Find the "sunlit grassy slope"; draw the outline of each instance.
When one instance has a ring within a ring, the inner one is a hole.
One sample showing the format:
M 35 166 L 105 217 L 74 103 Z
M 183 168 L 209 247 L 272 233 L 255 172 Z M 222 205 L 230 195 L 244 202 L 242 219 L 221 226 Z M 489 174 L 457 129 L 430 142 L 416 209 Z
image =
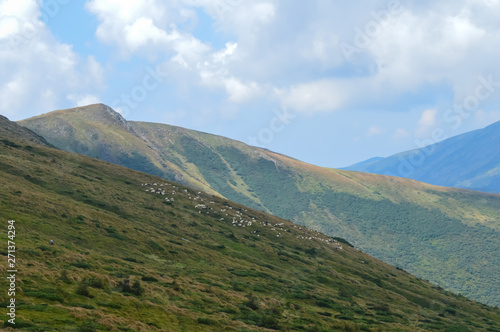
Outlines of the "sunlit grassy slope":
M 87 157 L 31 143 L 8 131 L 0 137 L 0 221 L 16 220 L 17 292 L 17 329 L 28 331 L 89 331 L 93 330 L 152 331 L 269 331 L 276 330 L 299 331 L 500 331 L 500 311 L 446 291 L 371 257 L 352 247 L 347 243 L 224 199 L 146 174 Z M 2 320 L 8 297 L 3 291 L 0 295 Z M 3 277 L 0 287 L 8 289 Z M 6 257 L 5 245 L 1 251 Z
M 432 186 L 411 180 L 318 167 L 263 149 L 257 148 L 226 138 L 167 125 L 141 122 L 127 122 L 119 115 L 104 105 L 91 106 L 49 113 L 20 123 L 46 138 L 48 142 L 63 149 L 85 154 L 182 183 L 207 192 L 293 221 L 329 235 L 346 238 L 356 246 L 382 260 L 405 269 L 444 288 L 492 305 L 500 305 L 500 196 L 463 190 Z

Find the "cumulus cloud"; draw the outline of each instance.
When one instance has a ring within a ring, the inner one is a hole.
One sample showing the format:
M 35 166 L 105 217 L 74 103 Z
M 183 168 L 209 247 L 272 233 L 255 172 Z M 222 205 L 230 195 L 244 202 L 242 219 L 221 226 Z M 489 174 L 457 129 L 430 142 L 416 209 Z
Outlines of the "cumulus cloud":
M 408 94 L 416 93 L 430 85 L 439 85 L 452 92 L 456 101 L 464 98 L 479 74 L 493 74 L 495 78 L 500 77 L 500 68 L 496 65 L 500 52 L 500 0 L 441 0 L 430 2 L 400 2 L 399 11 L 381 22 L 381 13 L 387 12 L 389 2 L 385 0 L 364 0 L 354 3 L 313 0 L 307 3 L 284 0 L 180 0 L 172 1 L 150 0 L 87 0 L 86 9 L 97 17 L 99 23 L 95 34 L 98 40 L 116 48 L 125 60 L 136 56 L 161 65 L 171 79 L 186 89 L 196 87 L 209 94 L 216 90 L 224 91 L 225 102 L 240 104 L 259 99 L 308 114 L 384 106 Z M 68 74 L 68 85 L 74 87 L 83 68 L 90 73 L 83 86 L 102 79 L 103 70 L 93 58 L 79 59 L 70 46 L 55 42 L 46 30 L 35 0 L 12 1 L 3 0 L 0 5 L 0 11 L 7 13 L 0 20 L 0 42 L 20 31 L 36 30 L 42 51 L 38 59 L 25 59 L 22 69 L 27 62 L 51 72 L 48 77 L 59 77 L 63 70 Z M 215 46 L 194 31 L 200 19 L 200 10 L 211 16 L 211 32 L 227 42 L 223 47 Z M 29 80 L 22 75 L 11 76 L 10 80 L 5 79 L 0 95 L 20 95 Z M 360 33 L 368 39 L 366 45 L 357 51 L 355 59 L 346 58 L 340 46 L 347 43 L 355 46 Z M 39 95 L 45 105 L 54 104 L 60 94 L 51 90 L 49 83 Z M 70 99 L 95 92 L 69 90 L 62 93 Z M 4 108 L 16 108 L 17 98 L 11 98 Z M 34 20 L 19 20 L 19 18 L 38 17 Z M 375 26 L 377 33 L 369 33 Z M 54 63 L 63 64 L 54 69 Z
M 436 122 L 436 118 L 437 110 L 435 109 L 430 109 L 423 111 L 423 112 L 419 121 L 419 125 L 423 127 L 431 127 L 435 126 Z
M 233 60 L 236 56 L 238 44 L 234 42 L 227 42 L 225 47 L 219 50 L 214 49 L 197 38 L 191 32 L 180 29 L 178 25 L 187 21 L 196 20 L 193 10 L 197 7 L 204 8 L 218 20 L 223 20 L 224 6 L 228 4 L 209 1 L 190 0 L 173 2 L 167 2 L 156 0 L 121 2 L 117 0 L 108 1 L 100 0 L 93 0 L 87 3 L 88 10 L 96 15 L 100 21 L 96 34 L 101 41 L 119 48 L 123 56 L 140 55 L 151 58 L 153 54 L 166 59 L 161 65 L 164 71 L 180 82 L 184 82 L 184 86 L 202 86 L 210 88 L 223 89 L 226 93 L 228 101 L 234 103 L 243 103 L 252 100 L 261 93 L 260 85 L 254 81 L 241 78 L 231 72 L 230 67 Z M 262 23 L 272 19 L 274 12 L 270 6 L 261 3 L 255 5 L 253 11 L 245 14 L 245 21 L 256 20 Z M 224 10 L 234 9 L 230 7 Z
M 437 115 L 438 113 L 436 109 L 428 109 L 424 111 L 423 111 L 420 118 L 418 122 L 418 126 L 416 132 L 416 137 L 421 138 L 425 138 L 429 136 L 432 130 L 438 124 Z
M 90 0 L 85 7 L 99 18 L 100 23 L 96 32 L 97 38 L 103 42 L 118 47 L 125 58 L 135 54 L 144 55 L 150 57 L 154 55 L 169 55 L 182 65 L 187 67 L 192 61 L 197 62 L 210 50 L 209 46 L 205 45 L 191 34 L 178 28 L 177 25 L 194 19 L 196 15 L 187 7 L 183 7 L 181 2 L 168 2 L 157 0 L 133 0 L 129 1 L 111 0 Z
M 446 85 L 454 95 L 454 101 L 461 100 L 480 73 L 492 73 L 500 78 L 500 70 L 496 64 L 500 50 L 494 46 L 500 43 L 500 9 L 498 1 L 465 0 L 453 2 L 443 0 L 424 4 L 400 2 L 400 8 L 384 22 L 379 22 L 381 13 L 389 11 L 387 1 L 364 1 L 358 5 L 311 1 L 306 8 L 292 1 L 276 1 L 267 1 L 268 19 L 259 22 L 257 14 L 250 14 L 245 21 L 243 11 L 245 6 L 237 7 L 233 16 L 219 23 L 237 33 L 239 55 L 229 68 L 233 74 L 271 89 L 285 90 L 283 103 L 289 106 L 293 102 L 298 110 L 333 111 L 342 108 L 376 105 L 385 100 L 394 100 L 407 93 L 412 93 L 431 85 Z M 354 43 L 357 32 L 368 33 L 369 28 L 378 24 L 379 33 L 373 36 L 354 62 L 344 57 L 340 47 L 341 42 Z M 282 85 L 284 80 L 289 86 Z
M 102 86 L 103 72 L 101 67 L 93 57 L 81 58 L 75 53 L 70 45 L 57 42 L 50 33 L 42 19 L 46 13 L 42 13 L 38 4 L 35 0 L 5 0 L 0 2 L 0 48 L 0 70 L 2 74 L 0 78 L 0 112 L 13 119 L 20 119 L 57 108 L 60 104 L 65 102 L 68 94 L 77 93 L 97 89 Z
M 464 9 L 455 15 L 445 12 L 413 13 L 410 9 L 406 9 L 404 13 L 393 20 L 388 28 L 384 29 L 368 48 L 368 52 L 377 64 L 378 71 L 374 78 L 396 89 L 401 92 L 410 91 L 426 84 L 445 80 L 452 84 L 456 92 L 464 89 L 477 73 L 491 65 L 488 61 L 485 63 L 477 61 L 477 53 L 482 45 L 491 43 L 491 36 L 488 32 L 474 24 L 470 11 Z M 456 70 L 459 65 L 461 70 Z
M 283 107 L 295 110 L 302 113 L 312 114 L 318 112 L 327 112 L 339 109 L 344 105 L 348 97 L 341 84 L 338 82 L 327 80 L 320 81 L 295 85 L 283 90 L 277 89 L 276 94 L 281 101 Z
M 238 0 L 181 0 L 169 2 L 157 0 L 130 1 L 108 0 L 92 0 L 87 3 L 88 10 L 97 16 L 100 23 L 95 34 L 101 41 L 117 47 L 125 57 L 140 55 L 153 59 L 167 57 L 164 66 L 177 80 L 197 86 L 220 89 L 226 92 L 227 100 L 237 104 L 258 98 L 273 100 L 301 112 L 325 112 L 362 105 L 367 106 L 394 99 L 433 84 L 444 84 L 453 90 L 457 101 L 466 93 L 471 81 L 480 73 L 491 72 L 500 54 L 500 49 L 494 48 L 500 41 L 500 14 L 498 1 L 461 0 L 453 2 L 444 0 L 423 3 L 399 2 L 398 11 L 383 18 L 390 10 L 387 0 L 363 1 L 353 4 L 314 0 L 305 5 L 297 1 L 271 0 L 242 1 Z M 198 10 L 204 10 L 213 20 L 212 29 L 226 38 L 228 43 L 222 49 L 214 49 L 212 45 L 197 38 L 190 30 L 198 19 Z M 360 33 L 367 40 L 366 46 L 359 50 L 355 61 L 344 56 L 340 45 L 349 43 L 355 46 Z
M 218 29 L 232 32 L 240 36 L 246 35 L 250 31 L 256 32 L 258 30 L 265 29 L 265 25 L 273 21 L 276 16 L 278 1 L 272 0 L 263 1 L 227 0 L 182 0 L 181 3 L 188 6 L 201 8 L 212 17 L 216 24 Z
M 199 76 L 201 84 L 209 87 L 222 88 L 225 90 L 228 97 L 228 101 L 235 103 L 241 103 L 249 101 L 255 98 L 261 94 L 261 88 L 255 81 L 249 81 L 245 82 L 232 75 L 230 71 L 227 67 L 233 60 L 234 55 L 239 44 L 228 42 L 222 50 L 214 52 L 204 62 L 196 64 L 199 71 Z

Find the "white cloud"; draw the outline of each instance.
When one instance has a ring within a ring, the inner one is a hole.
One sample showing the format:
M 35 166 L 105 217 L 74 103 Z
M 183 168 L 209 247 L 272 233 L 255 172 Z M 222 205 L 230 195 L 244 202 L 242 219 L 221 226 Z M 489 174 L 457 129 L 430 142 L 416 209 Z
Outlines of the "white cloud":
M 230 60 L 232 55 L 236 52 L 238 45 L 237 43 L 229 42 L 225 44 L 225 49 L 223 49 L 217 52 L 214 52 L 212 56 L 213 60 L 213 63 L 217 64 L 226 65 Z
M 321 29 L 314 29 L 313 27 L 314 31 L 303 41 L 304 45 L 299 51 L 305 60 L 307 61 L 320 63 L 322 66 L 327 68 L 341 64 L 342 60 L 340 56 L 336 54 L 340 43 L 339 37 L 329 31 L 325 31 Z
M 384 133 L 385 131 L 384 129 L 376 125 L 372 125 L 368 130 L 368 131 L 366 135 L 367 138 L 372 138 L 370 137 L 378 136 Z
M 256 32 L 261 29 L 265 29 L 265 25 L 271 23 L 275 18 L 277 14 L 277 10 L 276 6 L 279 1 L 262 1 L 226 0 L 189 0 L 185 2 L 194 6 L 198 6 L 203 7 L 206 12 L 210 14 L 217 23 L 219 28 L 237 33 L 239 36 L 246 35 L 249 31 Z
M 415 92 L 429 84 L 440 84 L 445 81 L 456 93 L 455 100 L 462 99 L 471 81 L 475 81 L 479 73 L 493 70 L 500 75 L 495 59 L 500 57 L 500 49 L 492 49 L 491 45 L 500 43 L 499 25 L 485 27 L 480 21 L 486 14 L 477 12 L 477 4 L 470 4 L 459 1 L 454 4 L 442 1 L 421 6 L 404 3 L 400 14 L 392 16 L 390 21 L 371 42 L 358 62 L 352 63 L 343 58 L 339 45 L 342 40 L 351 41 L 357 28 L 364 29 L 366 24 L 374 20 L 370 12 L 386 9 L 387 3 L 383 1 L 360 4 L 358 9 L 356 5 L 328 4 L 313 0 L 306 8 L 282 1 L 273 1 L 274 13 L 271 20 L 262 27 L 238 21 L 241 7 L 236 9 L 237 13 L 228 25 L 238 32 L 238 43 L 239 61 L 234 62 L 233 70 L 267 87 L 278 86 L 290 92 L 287 100 L 296 102 L 299 110 L 328 111 L 356 106 L 378 104 L 382 100 L 393 100 L 402 94 Z M 325 71 L 339 69 L 345 66 L 362 70 L 363 75 L 354 75 L 346 78 L 334 72 L 325 79 Z M 323 93 L 326 80 L 329 86 L 339 86 L 334 90 L 343 90 L 339 97 L 335 92 L 330 96 Z M 500 11 L 487 14 L 500 20 Z M 288 87 L 276 81 L 288 81 Z M 250 14 L 249 22 L 257 22 Z M 483 61 L 478 61 L 478 56 L 481 52 Z M 296 76 L 289 73 L 305 73 Z
M 252 81 L 244 82 L 236 77 L 231 75 L 227 67 L 232 61 L 237 49 L 238 45 L 235 43 L 228 42 L 222 50 L 212 53 L 204 62 L 196 64 L 201 84 L 209 87 L 222 88 L 225 90 L 228 97 L 228 101 L 235 103 L 243 103 L 252 100 L 261 94 L 261 88 L 257 83 Z
M 247 3 L 246 6 L 240 6 L 240 10 L 235 12 L 235 19 L 240 20 L 244 20 L 247 22 L 251 22 L 251 24 L 265 24 L 271 22 L 274 18 L 276 13 L 276 9 L 274 4 L 270 2 L 258 2 L 256 3 Z M 243 12 L 246 15 L 242 15 Z
M 214 88 L 225 92 L 227 101 L 234 103 L 243 103 L 259 98 L 273 102 L 277 101 L 286 107 L 309 113 L 386 105 L 399 100 L 406 94 L 418 93 L 430 85 L 452 90 L 455 100 L 461 100 L 480 73 L 491 73 L 500 76 L 500 69 L 496 64 L 500 54 L 500 6 L 497 0 L 469 0 L 422 2 L 401 2 L 400 13 L 391 16 L 353 62 L 345 58 L 339 46 L 343 42 L 354 44 L 357 31 L 364 31 L 370 24 L 377 23 L 373 12 L 387 10 L 388 2 L 382 0 L 348 3 L 311 0 L 307 5 L 285 0 L 257 0 L 253 1 L 233 0 L 179 0 L 175 1 L 143 0 L 124 1 L 114 0 L 89 0 L 87 9 L 98 17 L 99 24 L 96 35 L 101 41 L 118 48 L 124 57 L 143 56 L 152 61 L 163 61 L 171 76 L 185 88 L 202 87 L 210 94 Z M 211 32 L 228 41 L 225 47 L 217 49 L 193 31 L 199 18 L 196 11 L 202 9 L 214 19 Z
M 229 96 L 229 101 L 237 103 L 241 103 L 250 100 L 259 93 L 259 87 L 256 82 L 251 82 L 245 85 L 242 82 L 235 78 L 228 78 L 223 80 L 224 84 L 227 92 Z
M 101 67 L 93 57 L 81 58 L 73 51 L 72 46 L 60 43 L 53 38 L 42 19 L 48 13 L 43 13 L 35 0 L 5 0 L 0 2 L 0 27 L 4 28 L 0 34 L 0 97 L 0 112 L 15 120 L 52 110 L 65 103 L 67 94 L 80 93 L 86 93 L 97 90 L 102 87 L 103 71 Z M 56 15 L 58 11 L 54 11 L 51 15 Z
M 37 18 L 39 14 L 38 6 L 35 1 L 29 1 L 7 0 L 3 0 L 0 4 L 0 13 L 2 13 L 2 16 L 8 16 L 15 17 L 21 20 L 25 19 L 28 20 L 33 20 Z
M 159 0 L 133 1 L 124 5 L 122 1 L 114 1 L 92 0 L 87 4 L 87 8 L 98 17 L 101 22 L 97 30 L 97 36 L 101 41 L 117 46 L 126 57 L 135 54 L 149 56 L 153 53 L 157 53 L 169 59 L 163 65 L 172 77 L 176 77 L 179 81 L 192 80 L 189 85 L 202 85 L 206 87 L 223 89 L 227 95 L 227 100 L 234 103 L 242 103 L 254 99 L 260 92 L 260 87 L 256 82 L 249 80 L 243 80 L 230 73 L 227 67 L 231 62 L 237 51 L 238 44 L 233 42 L 227 42 L 225 48 L 215 51 L 188 32 L 180 30 L 176 25 L 186 19 L 188 15 L 180 16 L 176 14 L 181 8 L 189 13 L 189 8 L 182 7 L 182 1 L 168 4 Z M 258 4 L 253 13 L 261 22 L 269 21 L 274 14 L 273 9 L 265 4 Z M 205 6 L 214 9 L 213 5 L 200 1 L 186 1 L 191 5 Z
M 424 111 L 423 111 L 421 116 L 418 122 L 418 126 L 415 135 L 419 138 L 424 138 L 429 137 L 433 128 L 437 125 L 437 115 L 438 113 L 436 109 L 428 109 Z
M 423 112 L 419 121 L 418 124 L 423 127 L 430 127 L 435 126 L 436 122 L 437 109 L 428 109 Z
M 134 0 L 130 1 L 110 0 L 91 0 L 86 5 L 87 9 L 98 17 L 100 23 L 95 34 L 101 41 L 119 48 L 123 56 L 128 57 L 135 54 L 143 55 L 153 58 L 155 54 L 168 55 L 178 63 L 184 66 L 189 66 L 192 61 L 199 61 L 202 56 L 209 51 L 210 47 L 204 44 L 189 33 L 179 29 L 176 25 L 193 19 L 194 15 L 189 8 L 184 8 L 181 2 L 166 2 L 158 0 Z
M 175 36 L 171 36 L 167 35 L 164 31 L 155 26 L 153 22 L 150 18 L 141 17 L 136 20 L 130 24 L 125 26 L 124 29 L 125 44 L 129 46 L 131 51 L 136 51 L 139 47 L 143 46 L 149 42 L 155 44 L 168 42 L 170 40 L 175 39 Z M 101 29 L 100 34 L 102 39 L 106 39 L 105 33 Z
M 299 112 L 311 114 L 319 112 L 328 112 L 340 109 L 344 105 L 347 98 L 348 98 L 341 83 L 327 80 L 323 80 L 309 83 L 294 85 L 287 89 L 276 90 L 277 95 L 281 101 L 283 107 L 295 110 Z
M 493 71 L 500 75 L 500 70 L 494 65 L 496 57 L 500 56 L 500 49 L 493 50 L 491 46 L 500 42 L 499 25 L 486 28 L 481 24 L 472 7 L 459 2 L 454 5 L 444 1 L 439 1 L 423 8 L 405 7 L 403 13 L 392 20 L 387 28 L 383 29 L 379 36 L 375 38 L 365 52 L 377 64 L 377 72 L 370 78 L 397 94 L 414 91 L 429 84 L 437 84 L 445 82 L 452 88 L 455 94 L 455 101 L 459 101 L 468 93 L 468 89 L 480 73 Z M 499 11 L 495 17 L 500 18 Z
M 93 104 L 101 103 L 101 100 L 97 96 L 89 94 L 79 95 L 71 94 L 66 97 L 70 100 L 75 104 L 74 106 L 78 107 Z

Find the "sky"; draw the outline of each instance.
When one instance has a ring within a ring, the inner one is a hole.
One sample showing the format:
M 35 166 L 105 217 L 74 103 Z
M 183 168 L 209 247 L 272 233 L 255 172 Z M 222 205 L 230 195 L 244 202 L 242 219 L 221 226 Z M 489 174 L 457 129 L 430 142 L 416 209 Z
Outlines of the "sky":
M 129 120 L 165 123 L 220 135 L 279 152 L 313 164 L 328 167 L 343 167 L 376 156 L 386 156 L 428 145 L 458 134 L 481 128 L 500 120 L 500 0 L 365 0 L 351 1 L 329 0 L 52 0 L 0 0 L 0 113 L 12 120 L 19 120 L 56 110 L 97 103 L 109 105 Z

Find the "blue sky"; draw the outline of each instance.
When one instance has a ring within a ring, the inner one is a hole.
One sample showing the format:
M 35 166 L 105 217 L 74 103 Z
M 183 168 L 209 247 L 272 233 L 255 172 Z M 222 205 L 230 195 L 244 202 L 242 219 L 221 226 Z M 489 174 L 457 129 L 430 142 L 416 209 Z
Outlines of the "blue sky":
M 454 135 L 486 126 L 500 119 L 500 0 L 438 0 L 434 1 L 386 0 L 357 1 L 295 0 L 127 0 L 0 0 L 0 113 L 15 121 L 54 110 L 102 102 L 121 112 L 126 119 L 166 123 L 221 135 L 270 149 L 320 166 L 341 167 L 376 156 L 384 156 L 420 147 Z

